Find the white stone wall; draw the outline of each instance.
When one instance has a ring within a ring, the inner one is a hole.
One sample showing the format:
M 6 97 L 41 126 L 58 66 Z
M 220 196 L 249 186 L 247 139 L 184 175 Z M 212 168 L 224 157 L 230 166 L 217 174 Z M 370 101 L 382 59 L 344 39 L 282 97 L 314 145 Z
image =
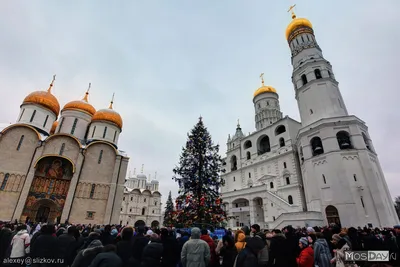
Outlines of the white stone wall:
M 88 114 L 83 112 L 72 110 L 64 110 L 66 111 L 62 111 L 58 126 L 55 132 L 58 133 L 62 133 L 71 134 L 77 138 L 81 140 L 85 140 L 85 136 L 87 131 L 87 129 L 91 121 L 91 116 Z M 76 126 L 74 131 L 72 133 L 73 126 L 76 119 L 77 121 Z
M 95 121 L 90 124 L 90 126 L 87 138 L 89 140 L 102 140 L 118 145 L 119 136 L 121 130 L 115 125 L 111 123 L 108 123 L 100 121 Z M 107 129 L 105 137 L 103 138 L 105 127 L 107 127 Z M 114 135 L 115 137 L 115 143 L 114 140 Z
M 257 131 L 267 127 L 274 123 L 282 118 L 282 112 L 280 112 L 279 98 L 278 94 L 274 93 L 270 93 L 266 92 L 256 96 L 253 100 L 255 112 L 255 127 Z
M 25 123 L 32 126 L 36 127 L 39 129 L 43 130 L 45 132 L 49 133 L 55 120 L 57 119 L 56 115 L 51 111 L 40 106 L 35 104 L 23 104 L 25 105 L 21 105 L 21 107 L 19 115 L 17 119 L 17 123 Z M 32 122 L 30 121 L 34 112 L 35 112 Z M 47 120 L 46 122 L 46 118 L 47 116 Z

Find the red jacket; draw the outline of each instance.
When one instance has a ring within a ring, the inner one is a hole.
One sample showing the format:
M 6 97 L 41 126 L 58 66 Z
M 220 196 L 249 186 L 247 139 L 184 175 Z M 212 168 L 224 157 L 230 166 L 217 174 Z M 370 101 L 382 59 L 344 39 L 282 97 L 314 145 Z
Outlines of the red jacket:
M 301 251 L 299 256 L 296 260 L 298 265 L 298 267 L 314 267 L 314 252 L 312 248 L 313 247 L 307 247 Z
M 214 242 L 212 238 L 208 235 L 201 235 L 201 240 L 205 241 L 209 246 L 210 250 L 211 257 L 210 261 L 210 265 L 217 263 L 218 261 L 216 253 L 216 247 Z

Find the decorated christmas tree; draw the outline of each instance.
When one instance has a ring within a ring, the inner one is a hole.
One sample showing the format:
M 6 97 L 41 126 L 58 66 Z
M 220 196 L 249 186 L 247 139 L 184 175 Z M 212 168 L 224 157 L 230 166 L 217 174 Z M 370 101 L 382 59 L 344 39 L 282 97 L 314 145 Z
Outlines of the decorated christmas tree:
M 222 169 L 222 161 L 220 155 L 218 154 L 219 146 L 213 144 L 211 136 L 204 125 L 201 116 L 198 122 L 188 135 L 188 139 L 185 147 L 183 147 L 178 166 L 173 169 L 174 175 L 173 179 L 179 184 L 179 195 L 176 200 L 176 210 L 174 218 L 177 224 L 188 226 L 197 225 L 210 225 L 215 226 L 225 220 L 225 213 L 221 206 L 221 200 L 219 191 L 220 186 L 224 185 L 224 181 L 220 176 Z
M 171 192 L 170 190 L 169 195 L 166 204 L 165 212 L 164 217 L 163 225 L 167 227 L 173 226 L 174 222 L 174 204 L 172 200 Z

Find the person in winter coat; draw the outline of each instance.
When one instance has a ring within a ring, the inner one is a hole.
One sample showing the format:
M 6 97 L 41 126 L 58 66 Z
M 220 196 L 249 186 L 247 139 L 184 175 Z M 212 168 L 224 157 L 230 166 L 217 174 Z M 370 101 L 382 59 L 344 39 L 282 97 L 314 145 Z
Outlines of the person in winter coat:
M 265 244 L 264 243 L 260 238 L 256 237 L 248 237 L 247 240 L 246 246 L 238 255 L 233 266 L 236 267 L 255 267 L 259 265 L 258 262 L 257 256 L 260 250 L 264 248 Z
M 104 252 L 98 253 L 89 266 L 90 267 L 122 267 L 122 261 L 118 255 L 116 253 L 116 246 L 111 244 L 104 246 L 103 251 Z
M 277 229 L 275 229 L 274 231 L 273 229 L 270 245 L 269 262 L 268 266 L 275 267 L 287 267 L 289 266 L 288 261 L 289 263 L 288 254 L 287 241 L 285 235 L 283 235 L 281 231 Z
M 118 242 L 116 246 L 117 246 L 117 255 L 121 258 L 124 267 L 128 267 L 129 265 L 129 259 L 131 255 L 133 248 L 133 235 L 134 231 L 132 227 L 126 227 L 122 230 L 121 235 L 121 241 Z
M 300 253 L 300 249 L 298 244 L 299 238 L 300 237 L 296 235 L 294 228 L 292 226 L 288 226 L 284 229 L 286 240 L 286 250 L 285 248 L 286 253 L 285 255 L 287 259 L 287 267 L 297 267 L 296 259 Z
M 238 230 L 235 234 L 235 245 L 238 252 L 239 253 L 245 248 L 246 244 L 246 237 L 243 231 L 242 230 Z
M 11 245 L 11 251 L 10 258 L 25 258 L 30 251 L 30 238 L 26 225 L 19 225 L 16 230 L 17 230 L 17 234 L 12 238 Z
M 214 240 L 209 236 L 207 229 L 202 229 L 201 231 L 201 235 L 200 239 L 204 241 L 209 245 L 211 256 L 210 262 L 208 266 L 213 267 L 217 265 L 218 261 L 216 253 L 216 248 Z
M 304 237 L 301 237 L 299 241 L 299 246 L 301 250 L 299 257 L 296 258 L 296 260 L 298 267 L 314 267 L 314 252 L 311 246 L 309 246 L 308 238 Z
M 163 246 L 162 255 L 162 266 L 165 267 L 176 267 L 179 261 L 180 257 L 180 249 L 179 244 L 176 238 L 165 228 L 161 229 L 161 242 Z
M 145 247 L 148 243 L 149 242 L 149 238 L 144 235 L 145 233 L 145 228 L 143 227 L 138 227 L 138 231 L 136 236 L 133 239 L 132 252 L 131 257 L 129 261 L 131 265 L 136 266 L 140 265 L 142 255 Z
M 235 261 L 236 257 L 238 253 L 233 239 L 232 236 L 226 235 L 222 237 L 222 243 L 223 245 L 219 251 L 219 255 L 223 257 L 222 262 L 222 267 L 232 267 Z
M 72 267 L 86 267 L 90 265 L 90 264 L 93 260 L 99 253 L 103 252 L 103 246 L 100 240 L 93 240 L 88 246 L 87 248 L 82 250 L 78 253 L 71 266 Z
M 78 242 L 77 241 L 76 236 L 79 236 L 79 232 L 77 231 L 76 226 L 70 226 L 67 231 L 67 233 L 61 234 L 58 238 L 59 254 L 59 258 L 63 259 L 64 260 L 60 267 L 63 266 L 68 266 L 72 264 L 77 253 L 78 246 Z
M 154 242 L 149 244 L 144 248 L 141 262 L 140 267 L 161 267 L 163 266 L 162 261 L 163 257 L 163 244 Z
M 354 267 L 357 266 L 353 263 L 345 263 L 345 252 L 346 250 L 350 250 L 350 248 L 347 241 L 343 238 L 338 235 L 339 234 L 334 234 L 332 237 L 332 241 L 336 247 L 334 251 L 334 257 L 331 261 L 332 264 L 335 264 L 336 267 Z
M 332 259 L 332 255 L 331 255 L 329 246 L 327 242 L 322 233 L 316 233 L 316 240 L 314 243 L 314 248 L 313 246 L 314 252 L 314 262 L 315 266 L 322 267 L 331 267 L 330 260 Z
M 260 227 L 258 224 L 254 224 L 251 228 L 251 231 L 254 237 L 260 238 L 263 241 L 264 245 L 263 249 L 259 251 L 259 254 L 257 255 L 258 261 L 258 265 L 259 267 L 263 267 L 267 266 L 269 258 L 269 247 L 267 246 L 266 235 L 262 232 L 261 231 Z
M 35 241 L 31 245 L 31 258 L 38 258 L 55 259 L 59 259 L 59 253 L 58 248 L 59 250 L 58 241 L 55 235 L 55 229 L 54 225 L 47 224 L 42 226 L 40 233 L 37 237 Z M 48 266 L 48 264 L 44 263 L 37 263 L 32 265 L 32 267 L 41 267 Z
M 201 233 L 199 228 L 195 227 L 191 229 L 191 238 L 183 246 L 181 254 L 181 261 L 183 267 L 207 267 L 210 261 L 211 256 L 210 252 L 210 248 L 208 244 L 204 241 L 199 238 Z
M 12 239 L 13 239 L 12 226 L 11 224 L 6 224 L 0 231 L 0 267 L 3 262 L 3 261 L 8 255 L 8 253 L 7 253 L 11 243 Z

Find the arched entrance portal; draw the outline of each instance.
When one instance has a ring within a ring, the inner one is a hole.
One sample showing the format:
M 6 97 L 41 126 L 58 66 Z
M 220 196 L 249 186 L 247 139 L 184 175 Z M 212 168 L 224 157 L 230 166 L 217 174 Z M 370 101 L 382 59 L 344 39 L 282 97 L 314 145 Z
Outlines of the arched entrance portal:
M 152 228 L 158 228 L 160 223 L 156 220 L 154 220 L 153 222 L 152 220 L 151 227 Z
M 143 228 L 146 224 L 143 220 L 140 220 L 136 221 L 134 226 L 137 227 L 143 226 Z
M 328 224 L 335 223 L 333 224 L 341 225 L 340 220 L 339 214 L 337 208 L 331 205 L 330 205 L 325 208 L 326 216 Z
M 35 172 L 26 201 L 21 220 L 24 221 L 28 218 L 31 220 L 37 221 L 59 222 L 61 217 L 65 201 L 73 174 L 73 167 L 70 161 L 61 157 L 50 156 L 41 159 L 35 166 Z

